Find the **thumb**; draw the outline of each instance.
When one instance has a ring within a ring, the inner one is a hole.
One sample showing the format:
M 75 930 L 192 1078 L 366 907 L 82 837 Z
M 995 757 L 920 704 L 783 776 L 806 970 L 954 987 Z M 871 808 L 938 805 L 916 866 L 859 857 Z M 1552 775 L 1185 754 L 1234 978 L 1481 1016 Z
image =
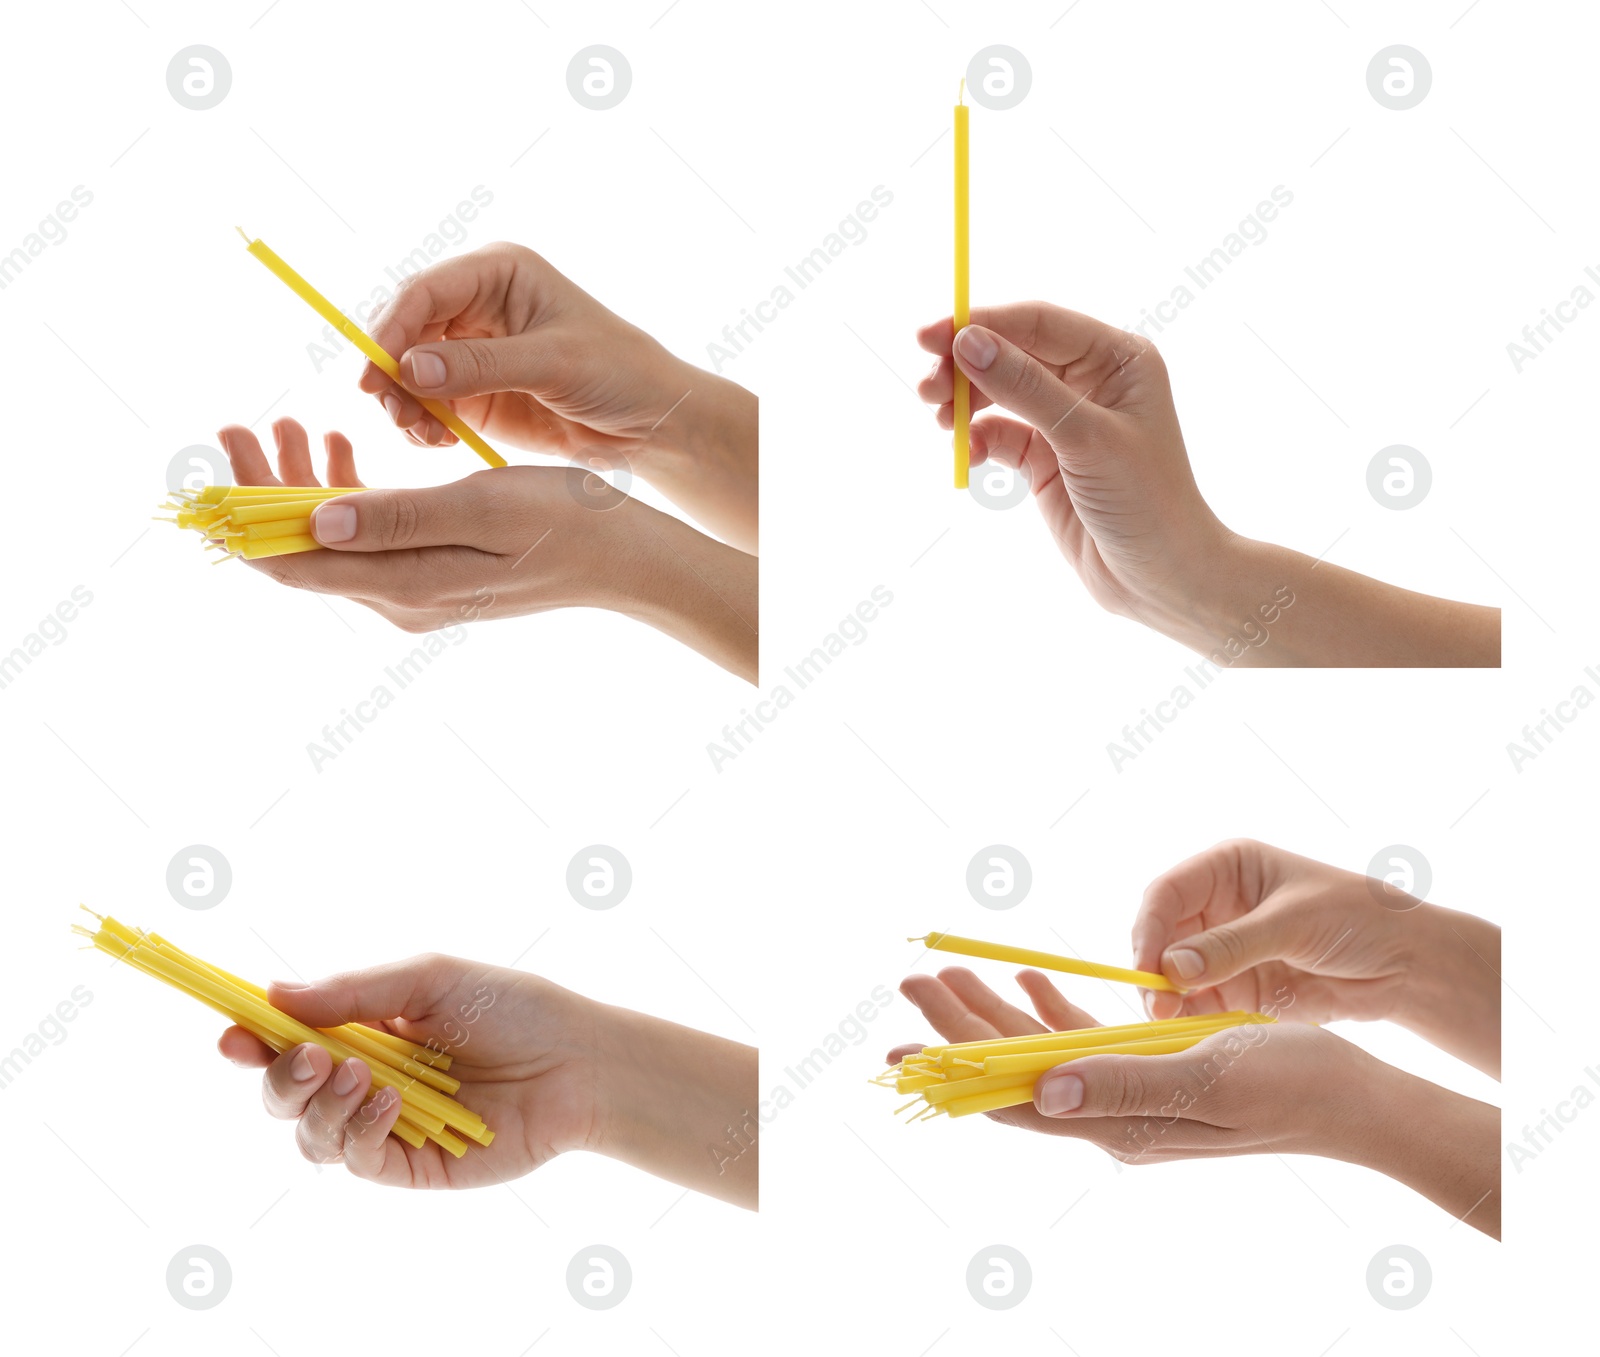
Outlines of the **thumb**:
M 1055 444 L 1062 424 L 1070 413 L 1075 420 L 1091 420 L 1100 414 L 1099 408 L 1045 367 L 1036 358 L 993 331 L 977 325 L 967 325 L 956 335 L 953 346 L 954 361 L 988 399 L 1031 423 Z
M 1279 911 L 1254 911 L 1236 920 L 1184 938 L 1170 946 L 1162 953 L 1161 972 L 1184 991 L 1211 987 L 1265 962 L 1285 958 L 1293 941 L 1286 933 L 1285 915 Z
M 452 958 L 430 954 L 364 969 L 345 972 L 311 983 L 272 981 L 268 987 L 268 1002 L 309 1027 L 328 1028 L 346 1023 L 401 1018 L 420 1022 L 439 1011 L 454 989 L 461 964 Z
M 536 392 L 561 387 L 577 363 L 573 340 L 555 335 L 547 326 L 511 336 L 443 341 L 413 346 L 399 360 L 403 382 L 410 390 L 427 397 L 448 399 L 520 390 Z
M 317 506 L 311 517 L 311 532 L 321 545 L 339 550 L 370 552 L 449 545 L 486 546 L 489 534 L 483 494 L 475 483 L 476 475 L 445 486 L 405 489 L 376 489 L 329 500 Z
M 1159 1115 L 1170 1117 L 1192 1070 L 1184 1052 L 1164 1055 L 1095 1055 L 1055 1067 L 1041 1075 L 1034 1088 L 1034 1105 L 1042 1115 L 1054 1118 L 1100 1117 L 1133 1118 Z

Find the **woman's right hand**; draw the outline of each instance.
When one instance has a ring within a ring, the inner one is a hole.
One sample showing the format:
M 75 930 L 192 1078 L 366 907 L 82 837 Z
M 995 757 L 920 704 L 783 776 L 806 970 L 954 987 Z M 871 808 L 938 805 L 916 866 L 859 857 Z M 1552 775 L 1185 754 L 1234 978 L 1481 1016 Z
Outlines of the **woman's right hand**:
M 370 337 L 398 360 L 403 388 L 368 361 L 360 376 L 361 389 L 378 396 L 393 422 L 421 446 L 449 445 L 456 437 L 422 407 L 413 392 L 447 403 L 459 417 L 492 442 L 561 457 L 592 470 L 628 471 L 651 482 L 732 545 L 753 553 L 757 534 L 757 438 L 755 397 L 735 384 L 680 361 L 649 335 L 617 316 L 527 247 L 498 242 L 464 255 L 448 258 L 406 279 L 370 322 Z
M 1259 1011 L 1281 992 L 1293 994 L 1293 1008 L 1284 1018 L 1317 1022 L 1390 1018 L 1405 986 L 1412 960 L 1407 917 L 1416 901 L 1395 891 L 1387 909 L 1375 892 L 1389 890 L 1381 883 L 1250 840 L 1233 840 L 1216 845 L 1162 874 L 1147 888 L 1133 926 L 1134 967 L 1163 974 L 1188 993 L 1146 991 L 1146 1009 L 1153 1019 L 1240 1009 Z
M 974 467 L 990 460 L 1018 470 L 1026 478 L 1049 531 L 1096 601 L 1107 610 L 1153 625 L 1200 581 L 1230 534 L 1204 501 L 1192 473 L 1164 362 L 1149 341 L 1078 313 L 1038 301 L 977 308 L 958 338 L 949 317 L 919 330 L 919 345 L 938 357 L 919 387 L 921 398 L 936 406 L 940 427 L 953 428 L 954 377 L 958 369 L 970 378 L 972 412 L 997 407 L 971 423 L 970 461 Z
M 1147 889 L 1133 925 L 1133 967 L 1163 974 L 1186 993 L 1146 991 L 1146 1010 L 1153 1019 L 1279 1005 L 1284 1020 L 1321 1023 L 1341 1019 L 1395 1021 L 1488 1073 L 1499 1075 L 1499 929 L 1483 920 L 1420 901 L 1385 882 L 1333 867 L 1252 840 L 1231 840 L 1198 854 L 1158 877 Z
M 326 1029 L 353 1022 L 372 1026 L 452 1056 L 450 1075 L 462 1084 L 455 1098 L 482 1118 L 496 1134 L 492 1144 L 456 1159 L 430 1140 L 417 1150 L 388 1134 L 400 1113 L 400 1100 L 391 1089 L 372 1090 L 370 1065 L 355 1057 L 337 1065 L 322 1046 L 307 1042 L 277 1054 L 244 1028 L 230 1026 L 219 1040 L 219 1051 L 239 1066 L 264 1068 L 263 1101 L 271 1116 L 296 1122 L 296 1142 L 303 1156 L 315 1162 L 342 1163 L 354 1174 L 393 1187 L 459 1188 L 488 1185 L 522 1176 L 566 1150 L 588 1147 L 596 1133 L 595 1005 L 537 976 L 437 955 L 426 955 L 304 984 L 273 983 L 268 991 L 271 1004 L 307 1026 Z

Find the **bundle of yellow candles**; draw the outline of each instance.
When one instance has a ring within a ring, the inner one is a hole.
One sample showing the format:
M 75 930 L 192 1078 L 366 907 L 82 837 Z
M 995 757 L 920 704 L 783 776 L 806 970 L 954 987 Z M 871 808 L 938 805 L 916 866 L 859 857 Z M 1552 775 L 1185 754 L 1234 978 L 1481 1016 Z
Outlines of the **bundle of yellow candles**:
M 911 1121 L 943 1115 L 958 1117 L 1030 1103 L 1038 1076 L 1062 1063 L 1100 1054 L 1151 1055 L 1182 1051 L 1221 1030 L 1276 1021 L 1263 1013 L 1234 1011 L 1171 1019 L 929 1046 L 906 1056 L 872 1081 L 914 1098 L 897 1110 L 897 1114 L 920 1106 Z M 921 939 L 930 949 L 1095 977 L 1169 991 L 1177 989 L 1164 976 L 934 932 Z
M 913 1120 L 942 1115 L 958 1117 L 1032 1102 L 1034 1084 L 1044 1072 L 1066 1062 L 1101 1054 L 1152 1055 L 1182 1051 L 1219 1031 L 1246 1025 L 1273 1023 L 1274 1019 L 1265 1014 L 1238 1011 L 1157 1021 L 931 1046 L 904 1058 L 873 1081 L 901 1093 L 917 1094 L 897 1112 L 921 1105 Z
M 189 994 L 249 1031 L 278 1054 L 308 1041 L 324 1047 L 337 1063 L 357 1056 L 370 1066 L 373 1089 L 393 1087 L 401 1094 L 401 1113 L 390 1133 L 418 1150 L 430 1139 L 456 1158 L 464 1157 L 470 1141 L 487 1148 L 495 1136 L 478 1115 L 452 1098 L 461 1084 L 447 1074 L 452 1057 L 384 1031 L 353 1022 L 325 1030 L 308 1027 L 268 1003 L 266 990 L 190 955 L 158 935 L 132 928 L 83 908 L 98 921 L 97 929 L 75 924 L 72 931 L 88 938 L 94 947 Z
M 223 551 L 223 558 L 256 559 L 321 549 L 311 530 L 311 516 L 318 505 L 331 498 L 360 492 L 360 488 L 332 488 L 280 486 L 213 486 L 193 491 L 175 491 L 161 507 L 174 512 L 175 517 L 156 519 L 197 531 L 210 549 Z

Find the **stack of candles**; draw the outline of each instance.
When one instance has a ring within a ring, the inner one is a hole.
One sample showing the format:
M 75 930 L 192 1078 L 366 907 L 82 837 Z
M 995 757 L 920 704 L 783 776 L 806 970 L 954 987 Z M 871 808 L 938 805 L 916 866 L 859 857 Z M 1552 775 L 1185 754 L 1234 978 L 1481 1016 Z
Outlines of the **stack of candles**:
M 96 929 L 74 924 L 73 931 L 87 938 L 98 949 L 185 992 L 247 1030 L 279 1054 L 307 1041 L 324 1047 L 337 1063 L 357 1056 L 370 1066 L 373 1089 L 393 1087 L 401 1094 L 401 1113 L 390 1133 L 418 1150 L 430 1140 L 458 1159 L 467 1154 L 468 1140 L 486 1148 L 495 1137 L 480 1117 L 452 1097 L 461 1084 L 446 1073 L 452 1062 L 448 1054 L 415 1044 L 389 1032 L 353 1023 L 329 1029 L 310 1028 L 269 1004 L 265 990 L 188 954 L 158 935 L 131 928 L 87 910 L 99 922 Z
M 917 1095 L 896 1114 L 921 1106 L 911 1120 L 988 1112 L 1031 1102 L 1038 1077 L 1058 1065 L 1097 1054 L 1152 1055 L 1182 1051 L 1217 1032 L 1240 1026 L 1272 1023 L 1274 1019 L 1262 1013 L 1235 1011 L 1172 1019 L 930 1046 L 907 1056 L 872 1081 L 900 1093 Z M 1140 985 L 1151 990 L 1177 990 L 1164 976 L 934 932 L 921 940 L 931 949 Z
M 175 491 L 161 507 L 174 512 L 175 516 L 156 519 L 199 532 L 209 549 L 224 551 L 224 558 L 256 559 L 321 549 L 311 530 L 311 516 L 318 505 L 331 498 L 358 493 L 361 489 L 281 486 L 208 486 L 196 491 Z

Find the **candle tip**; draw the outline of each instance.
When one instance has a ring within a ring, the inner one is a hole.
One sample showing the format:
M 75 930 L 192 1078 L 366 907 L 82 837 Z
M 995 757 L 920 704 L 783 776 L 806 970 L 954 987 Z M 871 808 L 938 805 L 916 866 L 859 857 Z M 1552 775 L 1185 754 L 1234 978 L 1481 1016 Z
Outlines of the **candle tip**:
M 965 81 L 963 76 L 960 81 L 958 92 L 958 103 L 964 104 L 964 91 Z
M 242 227 L 236 226 L 236 230 L 247 245 L 252 244 L 251 239 L 248 234 L 244 231 Z

